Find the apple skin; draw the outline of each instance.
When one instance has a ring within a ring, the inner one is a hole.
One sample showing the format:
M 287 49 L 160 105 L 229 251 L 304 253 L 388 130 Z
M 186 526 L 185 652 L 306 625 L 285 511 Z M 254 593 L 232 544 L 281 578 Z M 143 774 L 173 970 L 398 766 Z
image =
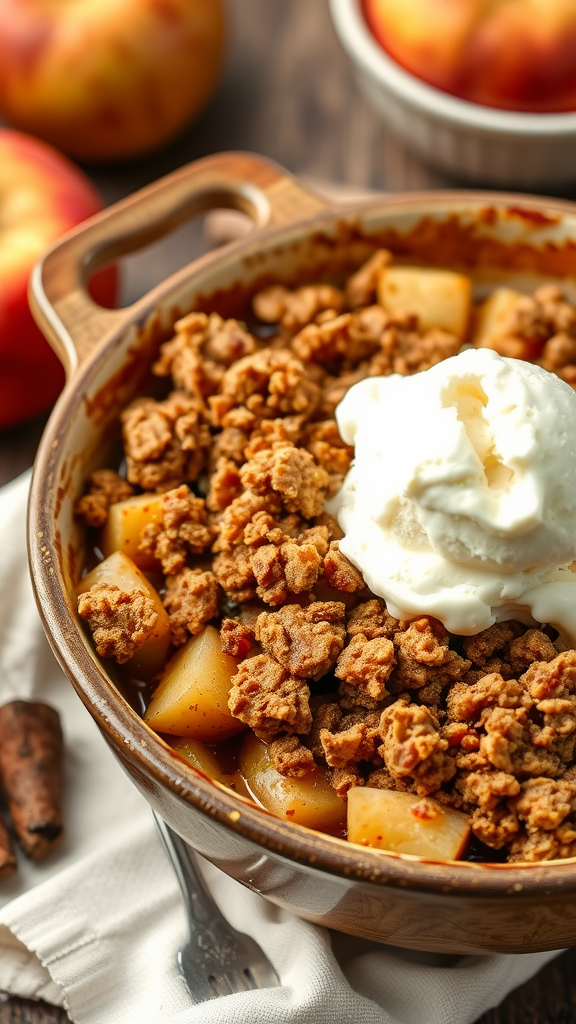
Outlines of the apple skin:
M 224 27 L 223 0 L 67 0 L 61 3 L 44 0 L 2 0 L 0 7 L 0 114 L 13 126 L 44 139 L 71 156 L 84 161 L 105 161 L 129 158 L 154 149 L 176 134 L 204 105 L 217 82 L 223 53 Z
M 363 0 L 365 18 L 374 36 L 391 57 L 407 70 L 429 84 L 466 100 L 487 106 L 518 111 L 542 113 L 576 110 L 576 4 L 571 0 L 412 0 Z
M 83 173 L 50 146 L 14 130 L 0 128 L 0 428 L 20 422 L 45 410 L 54 402 L 65 380 L 61 364 L 34 322 L 28 305 L 27 292 L 29 274 L 39 258 L 61 235 L 102 208 L 103 203 L 95 188 Z M 91 291 L 95 299 L 105 305 L 114 306 L 116 287 L 116 274 L 114 268 L 100 273 L 98 281 Z

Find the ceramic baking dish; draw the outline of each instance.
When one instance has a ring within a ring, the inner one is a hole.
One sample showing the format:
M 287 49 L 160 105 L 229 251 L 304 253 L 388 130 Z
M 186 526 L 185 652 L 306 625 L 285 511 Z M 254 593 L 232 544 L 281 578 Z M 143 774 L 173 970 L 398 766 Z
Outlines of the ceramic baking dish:
M 356 935 L 416 949 L 457 953 L 534 951 L 571 945 L 576 941 L 576 864 L 573 860 L 533 866 L 429 861 L 362 848 L 278 819 L 183 763 L 144 723 L 96 657 L 75 613 L 74 586 L 81 571 L 85 538 L 71 511 L 89 472 L 116 457 L 119 411 L 150 386 L 149 366 L 176 317 L 194 308 L 243 317 L 254 292 L 266 284 L 342 279 L 380 245 L 391 248 L 399 260 L 462 269 L 472 277 L 478 295 L 503 281 L 526 290 L 545 279 L 561 282 L 572 300 L 576 300 L 576 207 L 570 203 L 523 196 L 458 192 L 386 196 L 354 208 L 331 207 L 276 165 L 249 154 L 221 154 L 185 167 L 91 219 L 60 242 L 33 272 L 30 297 L 36 319 L 67 367 L 68 383 L 46 428 L 35 465 L 29 511 L 29 544 L 32 575 L 39 608 L 56 656 L 130 777 L 152 806 L 199 852 L 235 878 L 277 904 L 313 921 Z M 199 259 L 170 278 L 129 308 L 105 311 L 90 301 L 85 284 L 94 270 L 170 231 L 197 212 L 226 205 L 250 214 L 256 227 L 247 237 Z

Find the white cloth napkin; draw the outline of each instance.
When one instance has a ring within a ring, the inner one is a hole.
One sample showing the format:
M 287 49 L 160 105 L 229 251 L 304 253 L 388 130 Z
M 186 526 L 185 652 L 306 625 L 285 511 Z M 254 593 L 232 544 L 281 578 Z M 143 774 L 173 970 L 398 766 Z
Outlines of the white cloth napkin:
M 193 1007 L 176 967 L 176 953 L 185 937 L 186 923 L 175 879 L 158 839 L 147 804 L 126 777 L 51 654 L 37 614 L 28 577 L 25 547 L 25 512 L 29 481 L 28 473 L 0 491 L 0 703 L 19 697 L 44 700 L 57 708 L 62 718 L 66 748 L 66 839 L 44 864 L 30 864 L 20 855 L 18 875 L 0 884 L 0 990 L 64 1005 L 75 1024 L 254 1024 L 411 1024 L 469 1024 L 556 955 L 548 953 L 519 956 L 464 957 L 452 966 L 434 966 L 402 951 L 330 933 L 289 915 L 208 865 L 205 873 L 217 901 L 235 926 L 249 933 L 263 946 L 281 976 L 282 987 L 228 996 Z

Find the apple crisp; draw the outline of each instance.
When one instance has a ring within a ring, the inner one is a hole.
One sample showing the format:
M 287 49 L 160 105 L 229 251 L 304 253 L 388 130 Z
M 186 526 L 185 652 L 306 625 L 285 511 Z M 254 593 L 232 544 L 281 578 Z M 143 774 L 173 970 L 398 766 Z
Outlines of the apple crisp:
M 391 254 L 381 249 L 340 288 L 327 283 L 291 289 L 275 284 L 254 296 L 255 330 L 236 320 L 193 312 L 176 322 L 174 337 L 163 345 L 153 371 L 173 388 L 164 399 L 136 398 L 121 415 L 127 479 L 110 469 L 96 471 L 76 504 L 76 516 L 90 528 L 102 528 L 115 505 L 128 503 L 137 489 L 149 495 L 154 512 L 138 532 L 134 558 L 157 588 L 168 616 L 168 654 L 186 646 L 211 623 L 219 629 L 222 654 L 233 661 L 226 715 L 264 741 L 273 770 L 283 779 L 325 778 L 344 803 L 353 788 L 364 787 L 414 795 L 414 808 L 450 808 L 466 816 L 480 859 L 535 861 L 576 855 L 576 652 L 561 650 L 555 630 L 502 621 L 474 636 L 456 636 L 427 614 L 406 622 L 394 618 L 338 547 L 343 532 L 324 504 L 338 491 L 354 453 L 340 438 L 333 410 L 351 385 L 368 376 L 415 373 L 459 352 L 463 339 L 443 327 L 422 329 L 411 310 L 389 314 L 377 300 L 378 273 L 391 262 Z M 576 385 L 576 310 L 556 287 L 545 286 L 513 303 L 491 337 L 481 325 L 477 341 L 502 353 L 534 359 Z M 125 663 L 148 642 L 157 618 L 152 599 L 137 586 L 129 592 L 98 582 L 79 598 L 79 613 L 92 631 L 98 654 Z M 272 337 L 258 329 L 273 324 Z

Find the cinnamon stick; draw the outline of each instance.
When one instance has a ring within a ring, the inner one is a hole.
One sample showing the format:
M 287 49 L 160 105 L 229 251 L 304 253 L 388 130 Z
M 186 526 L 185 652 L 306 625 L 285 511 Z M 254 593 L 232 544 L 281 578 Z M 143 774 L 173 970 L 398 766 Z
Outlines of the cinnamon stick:
M 16 871 L 17 864 L 9 833 L 2 819 L 0 817 L 0 880 L 4 879 Z
M 6 798 L 15 833 L 25 854 L 36 861 L 46 856 L 63 837 L 63 778 L 62 763 L 63 741 L 58 712 L 43 703 L 17 700 L 0 707 L 0 779 Z

